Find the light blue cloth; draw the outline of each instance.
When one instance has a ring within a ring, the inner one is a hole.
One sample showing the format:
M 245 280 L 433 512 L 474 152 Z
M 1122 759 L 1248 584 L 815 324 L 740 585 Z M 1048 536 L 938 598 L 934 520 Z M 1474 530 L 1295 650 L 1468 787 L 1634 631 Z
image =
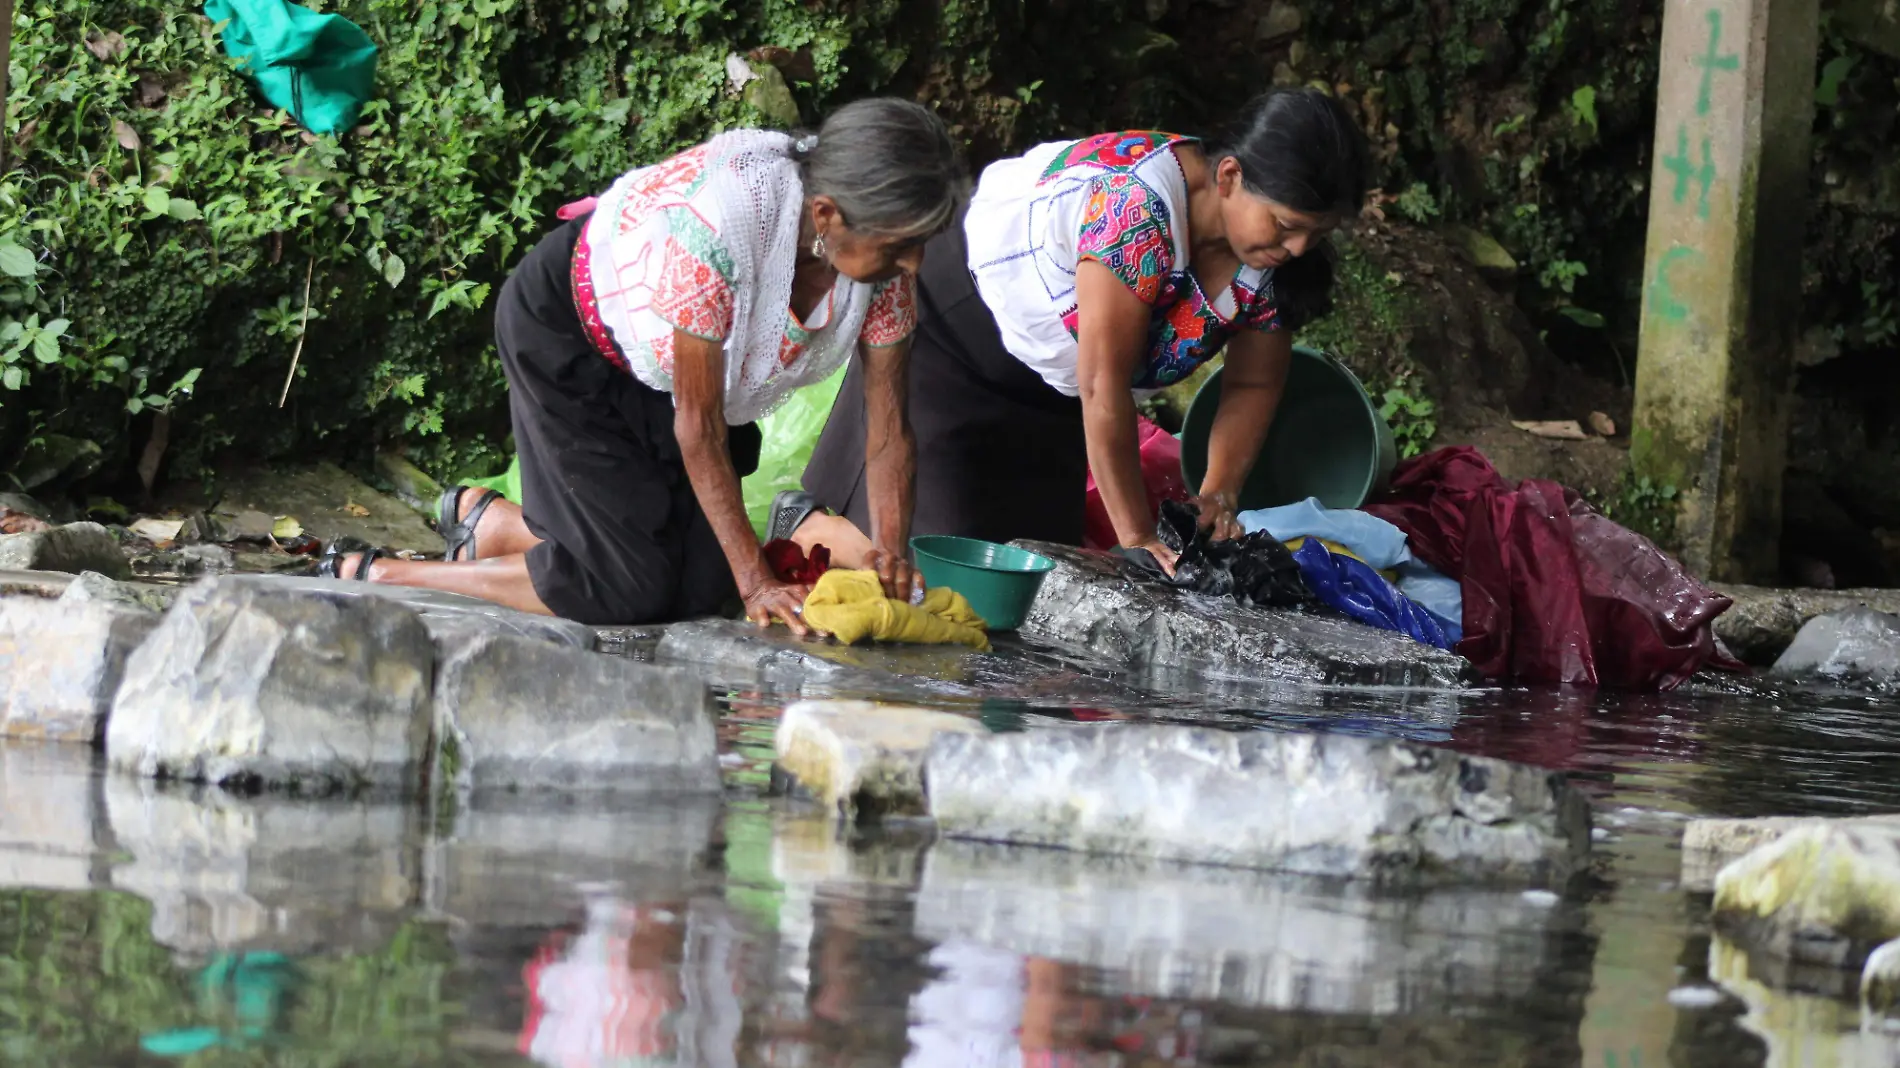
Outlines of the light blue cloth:
M 1404 532 L 1394 525 L 1360 510 L 1327 509 L 1316 497 L 1294 504 L 1240 513 L 1236 518 L 1247 533 L 1264 530 L 1281 542 L 1301 537 L 1313 537 L 1331 541 L 1351 551 L 1375 569 L 1394 571 L 1399 591 L 1430 614 L 1454 644 L 1462 638 L 1462 591 L 1459 583 L 1435 571 L 1410 553 Z

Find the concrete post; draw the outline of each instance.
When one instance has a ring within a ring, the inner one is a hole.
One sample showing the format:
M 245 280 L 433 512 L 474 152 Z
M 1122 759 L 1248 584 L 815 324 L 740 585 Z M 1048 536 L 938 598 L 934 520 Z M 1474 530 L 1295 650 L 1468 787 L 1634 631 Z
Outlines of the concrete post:
M 1780 519 L 1793 348 L 1800 310 L 1800 272 L 1818 29 L 1818 0 L 1665 0 L 1632 453 L 1636 471 L 1680 491 L 1677 533 L 1689 568 L 1715 581 L 1772 580 L 1778 568 Z
M 0 174 L 6 170 L 10 144 L 6 131 L 8 108 L 10 48 L 13 29 L 14 0 L 0 0 Z

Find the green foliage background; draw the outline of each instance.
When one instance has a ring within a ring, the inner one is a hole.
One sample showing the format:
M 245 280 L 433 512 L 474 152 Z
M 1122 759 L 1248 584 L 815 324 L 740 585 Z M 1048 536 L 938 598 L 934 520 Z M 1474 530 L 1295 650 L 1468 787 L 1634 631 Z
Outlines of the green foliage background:
M 157 411 L 169 412 L 172 476 L 193 477 L 220 448 L 251 457 L 362 456 L 374 443 L 396 441 L 440 477 L 495 470 L 508 428 L 488 317 L 499 282 L 563 201 L 597 191 L 619 172 L 761 115 L 728 88 L 727 56 L 775 45 L 806 120 L 836 102 L 877 91 L 911 95 L 936 105 L 965 139 L 973 165 L 1041 137 L 1118 126 L 1162 126 L 1199 133 L 1275 80 L 1324 83 L 1344 97 L 1376 141 L 1384 186 L 1404 213 L 1474 223 L 1500 239 L 1525 267 L 1519 298 L 1561 342 L 1605 327 L 1633 352 L 1660 4 L 1655 0 L 1380 0 L 1354 5 L 1310 4 L 1291 38 L 1272 29 L 1266 0 L 317 0 L 362 25 L 382 49 L 377 98 L 342 139 L 309 137 L 250 93 L 195 7 L 144 0 L 23 0 L 16 14 L 0 203 L 0 469 L 48 430 L 88 436 L 128 470 Z M 1896 65 L 1829 34 L 1821 75 L 1816 220 L 1806 276 L 1811 312 L 1848 349 L 1893 343 L 1892 236 L 1900 199 L 1891 177 Z M 301 371 L 281 412 L 276 402 L 299 339 Z

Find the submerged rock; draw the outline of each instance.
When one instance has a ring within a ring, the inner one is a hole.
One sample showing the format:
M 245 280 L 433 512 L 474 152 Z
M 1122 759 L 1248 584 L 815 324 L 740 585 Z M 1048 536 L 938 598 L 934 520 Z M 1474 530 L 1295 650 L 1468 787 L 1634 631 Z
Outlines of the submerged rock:
M 1743 945 L 1790 960 L 1842 967 L 1859 967 L 1876 946 L 1900 937 L 1900 828 L 1890 824 L 1817 823 L 1792 830 L 1725 867 L 1716 877 L 1713 915 L 1718 928 Z
M 712 696 L 696 677 L 679 669 L 640 664 L 518 636 L 488 633 L 463 641 L 442 657 L 435 677 L 436 742 L 434 782 L 479 790 L 488 788 L 642 792 L 664 790 L 715 792 L 720 788 Z
M 400 604 L 377 598 L 317 595 L 267 586 L 268 580 L 234 577 L 208 581 L 183 595 L 128 663 L 106 733 L 109 763 L 137 774 L 217 783 L 242 782 L 326 788 L 415 785 L 427 748 L 434 649 L 422 619 Z
M 111 604 L 73 602 L 67 598 L 16 597 L 0 600 L 0 736 L 93 744 L 101 738 L 114 695 L 122 679 L 127 659 L 157 624 L 158 617 L 148 609 Z
M 975 720 L 949 713 L 896 706 L 882 706 L 866 701 L 802 701 L 785 708 L 776 731 L 776 770 L 791 778 L 832 814 L 842 817 L 892 815 L 925 815 L 924 760 L 932 739 L 939 733 L 985 733 L 985 729 Z
M 1582 867 L 1590 846 L 1588 803 L 1558 773 L 1403 743 L 1340 735 L 1216 731 L 1211 729 L 1118 724 L 1099 728 L 990 735 L 940 734 L 931 743 L 926 769 L 931 814 L 949 837 L 1056 847 L 1088 852 L 1401 883 L 1491 881 L 1556 887 Z
M 1169 667 L 1287 682 L 1453 688 L 1477 681 L 1468 663 L 1461 658 L 1396 633 L 1371 628 L 1342 618 L 1289 611 L 1242 607 L 1230 600 L 1185 595 L 1170 588 L 1126 579 L 1113 556 L 1042 543 L 1025 543 L 1025 547 L 1054 559 L 1057 565 L 1045 580 L 1022 631 L 1025 636 L 1070 645 L 1132 668 Z
M 1879 689 L 1900 686 L 1900 617 L 1861 606 L 1813 618 L 1801 627 L 1793 642 L 1772 667 L 1770 674 L 1790 680 Z
M 106 528 L 96 523 L 81 522 L 36 532 L 0 536 L 0 570 L 29 570 L 62 572 L 75 574 L 93 570 L 115 579 L 129 578 L 131 573 L 125 556 L 118 542 Z

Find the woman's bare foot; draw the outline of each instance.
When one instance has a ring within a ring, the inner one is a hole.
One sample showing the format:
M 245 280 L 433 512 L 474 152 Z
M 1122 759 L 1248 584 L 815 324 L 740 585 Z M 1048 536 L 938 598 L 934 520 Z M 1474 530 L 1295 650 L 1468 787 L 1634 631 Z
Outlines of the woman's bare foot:
M 431 589 L 473 597 L 522 611 L 543 615 L 553 615 L 535 591 L 523 553 L 475 561 L 415 561 L 379 556 L 369 561 L 365 572 L 364 553 L 348 553 L 336 557 L 335 574 L 341 580 L 360 580 L 382 584 Z
M 855 570 L 865 569 L 872 546 L 870 540 L 847 519 L 815 510 L 801 523 L 790 539 L 809 555 L 815 546 L 822 545 L 829 550 L 833 566 Z

